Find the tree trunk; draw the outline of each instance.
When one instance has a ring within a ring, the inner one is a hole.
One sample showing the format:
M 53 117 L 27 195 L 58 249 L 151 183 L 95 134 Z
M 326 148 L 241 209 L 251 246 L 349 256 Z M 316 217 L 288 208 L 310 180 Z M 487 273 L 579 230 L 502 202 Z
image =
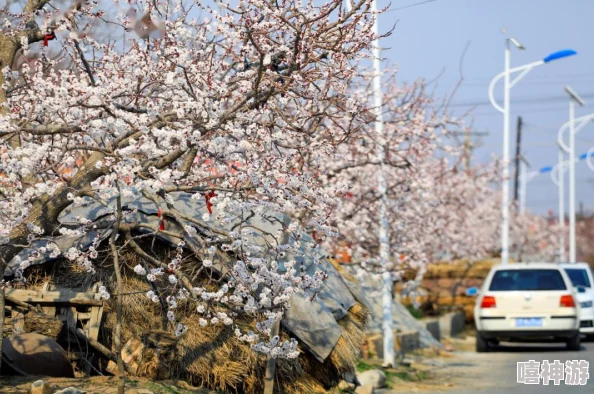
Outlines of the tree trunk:
M 2 346 L 1 346 L 4 333 L 4 329 L 5 323 L 4 325 L 5 313 L 5 288 L 4 283 L 1 283 L 0 286 L 0 374 L 1 376 L 2 360 Z M 1 270 L 0 268 L 0 270 L 3 275 L 4 269 L 4 264 Z
M 264 394 L 274 394 L 274 385 L 276 365 L 276 358 L 268 357 L 266 368 Z M 280 333 L 280 318 L 273 324 L 271 331 L 270 338 L 272 338 Z
M 115 332 L 115 342 L 118 371 L 118 394 L 125 394 L 125 368 L 122 356 L 122 340 L 121 336 L 122 322 L 122 282 L 118 252 L 116 246 L 116 238 L 119 231 L 119 227 L 122 215 L 121 206 L 121 199 L 118 195 L 117 202 L 117 215 L 112 234 L 109 241 L 113 260 L 117 286 L 117 297 L 116 301 L 117 317 L 117 322 Z

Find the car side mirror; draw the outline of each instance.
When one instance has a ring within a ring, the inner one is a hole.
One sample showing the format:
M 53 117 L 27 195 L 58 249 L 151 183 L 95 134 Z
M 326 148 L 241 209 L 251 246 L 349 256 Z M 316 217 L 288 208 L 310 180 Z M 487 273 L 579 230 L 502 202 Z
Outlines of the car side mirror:
M 480 292 L 478 288 L 476 287 L 469 287 L 471 288 L 467 288 L 465 292 L 466 296 L 475 296 L 479 295 Z

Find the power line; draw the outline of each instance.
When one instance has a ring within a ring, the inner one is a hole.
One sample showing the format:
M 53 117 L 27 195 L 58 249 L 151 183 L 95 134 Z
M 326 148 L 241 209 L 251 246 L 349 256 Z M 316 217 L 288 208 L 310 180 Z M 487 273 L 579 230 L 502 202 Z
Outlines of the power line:
M 571 79 L 573 78 L 565 79 L 549 79 L 541 81 L 533 81 L 529 80 L 521 83 L 522 85 L 545 86 L 564 84 L 570 83 L 573 84 L 588 84 L 594 82 L 594 76 L 586 79 L 581 78 Z M 464 81 L 462 86 L 475 87 L 479 86 L 483 87 L 488 85 L 491 81 Z
M 569 73 L 567 74 L 556 74 L 555 77 L 565 80 L 568 78 L 583 77 L 590 78 L 594 78 L 594 73 Z M 475 79 L 467 81 L 470 82 L 485 82 L 489 83 L 492 79 L 493 78 L 477 78 Z M 541 75 L 535 75 L 537 76 L 532 76 L 529 78 L 534 79 L 543 79 L 550 80 L 550 77 L 545 76 Z M 525 81 L 527 82 L 522 82 L 522 84 L 524 84 L 529 81 Z
M 528 98 L 518 99 L 514 100 L 514 104 L 533 104 L 550 102 L 561 101 L 567 101 L 567 96 L 561 95 L 557 96 L 552 96 L 540 98 Z M 480 106 L 484 106 L 491 105 L 490 101 L 480 101 L 456 103 L 450 104 L 449 107 L 461 107 Z M 594 92 L 586 95 L 582 95 L 583 98 L 594 98 Z
M 525 125 L 528 129 L 537 130 L 535 131 L 554 132 L 558 132 L 558 128 L 546 126 L 539 125 L 531 123 L 528 123 L 524 122 L 524 127 Z
M 521 113 L 536 113 L 556 111 L 562 110 L 566 111 L 567 110 L 567 106 L 556 106 L 554 107 L 535 108 L 531 109 L 522 109 Z M 491 112 L 472 112 L 468 115 L 483 116 L 501 116 L 501 113 L 498 112 L 493 109 L 493 111 Z
M 404 6 L 396 8 L 390 9 L 384 12 L 383 14 L 393 12 L 400 10 L 417 6 L 428 3 L 438 1 L 436 0 L 426 0 L 420 2 L 411 4 Z

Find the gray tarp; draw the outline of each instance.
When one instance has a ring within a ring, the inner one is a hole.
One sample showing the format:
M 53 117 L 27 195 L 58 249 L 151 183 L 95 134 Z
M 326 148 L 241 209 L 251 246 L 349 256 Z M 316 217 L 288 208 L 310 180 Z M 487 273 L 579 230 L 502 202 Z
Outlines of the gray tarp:
M 299 272 L 302 265 L 308 274 L 312 275 L 319 270 L 326 272 L 328 276 L 315 298 L 311 302 L 306 294 L 298 294 L 293 297 L 282 321 L 283 326 L 287 329 L 305 345 L 317 359 L 323 362 L 328 356 L 336 344 L 341 334 L 341 329 L 337 321 L 344 317 L 357 300 L 368 306 L 358 285 L 345 281 L 328 260 L 320 254 L 319 248 L 314 248 L 316 242 L 304 233 L 297 246 L 294 239 L 278 240 L 282 244 L 287 244 L 296 247 L 296 252 L 287 252 L 284 257 L 277 257 L 280 272 L 287 272 L 284 263 L 292 260 L 296 261 L 295 269 Z M 259 229 L 243 236 L 249 245 L 260 247 L 251 256 L 269 257 L 271 253 L 278 253 L 276 240 L 273 236 L 282 226 L 290 224 L 290 217 L 269 211 L 265 214 L 255 215 L 248 211 L 234 217 L 208 224 L 224 231 L 239 230 L 234 226 L 248 218 L 246 227 Z M 155 227 L 159 226 L 158 209 L 154 202 L 137 192 L 122 194 L 123 221 L 127 223 L 144 223 Z M 78 227 L 80 222 L 77 218 L 83 218 L 96 222 L 107 217 L 116 204 L 115 198 L 106 201 L 105 205 L 85 197 L 82 203 L 73 204 L 64 210 L 59 217 L 59 221 L 63 226 Z M 192 194 L 180 192 L 171 194 L 174 207 L 184 216 L 202 221 L 202 214 L 207 213 L 204 198 L 191 198 Z M 74 246 L 84 250 L 90 246 L 97 233 L 92 231 L 79 238 L 68 236 L 62 236 L 34 242 L 33 247 L 44 246 L 49 241 L 55 242 L 63 252 Z M 168 222 L 165 230 L 179 235 L 188 242 L 198 243 L 178 225 Z M 159 232 L 156 237 L 175 246 L 179 240 Z M 32 264 L 41 264 L 50 260 L 49 253 L 38 257 Z M 31 252 L 33 248 L 27 248 L 18 255 L 25 260 Z M 97 230 L 103 240 L 110 235 L 109 229 Z M 18 262 L 13 259 L 9 264 L 9 270 L 16 268 Z M 225 268 L 219 265 L 218 269 L 225 272 Z M 166 205 L 163 201 L 161 208 L 166 209 Z
M 422 347 L 428 347 L 432 346 L 441 348 L 443 345 L 435 339 L 422 323 L 413 317 L 409 311 L 398 301 L 394 300 L 392 306 L 393 325 L 394 329 L 409 330 L 415 330 L 419 332 L 421 344 Z M 370 305 L 371 317 L 367 327 L 369 333 L 382 333 L 382 303 L 381 286 L 383 286 L 383 282 L 381 278 L 376 278 L 369 276 L 361 281 L 361 287 L 365 293 L 366 297 L 371 301 Z

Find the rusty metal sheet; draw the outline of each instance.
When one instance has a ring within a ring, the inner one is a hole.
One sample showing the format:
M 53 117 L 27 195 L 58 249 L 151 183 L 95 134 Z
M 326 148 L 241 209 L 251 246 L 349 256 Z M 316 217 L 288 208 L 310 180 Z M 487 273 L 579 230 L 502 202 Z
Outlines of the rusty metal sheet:
M 74 378 L 74 373 L 71 364 L 64 349 L 54 340 L 48 337 L 35 333 L 25 333 L 2 339 L 2 361 L 16 373 L 25 376 L 45 376 Z

